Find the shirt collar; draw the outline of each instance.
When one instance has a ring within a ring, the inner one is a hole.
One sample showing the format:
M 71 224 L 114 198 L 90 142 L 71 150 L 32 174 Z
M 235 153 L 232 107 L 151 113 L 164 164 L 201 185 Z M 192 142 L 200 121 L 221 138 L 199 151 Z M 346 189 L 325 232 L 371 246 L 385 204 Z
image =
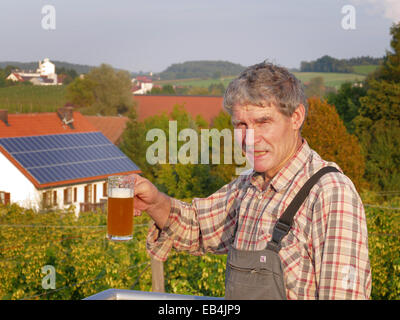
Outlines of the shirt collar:
M 280 192 L 282 190 L 287 188 L 289 184 L 300 170 L 304 167 L 309 158 L 311 154 L 311 150 L 306 140 L 303 138 L 302 144 L 296 152 L 295 154 L 275 176 L 274 176 L 269 184 L 276 192 Z M 261 190 L 264 183 L 264 179 L 262 174 L 257 172 L 253 170 L 250 176 L 250 184 Z

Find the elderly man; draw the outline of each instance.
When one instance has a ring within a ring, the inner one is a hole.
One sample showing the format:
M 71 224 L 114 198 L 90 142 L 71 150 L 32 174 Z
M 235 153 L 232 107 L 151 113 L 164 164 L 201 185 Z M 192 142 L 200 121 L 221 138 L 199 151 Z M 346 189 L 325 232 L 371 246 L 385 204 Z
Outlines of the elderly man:
M 207 252 L 227 255 L 225 298 L 230 299 L 369 299 L 371 288 L 371 277 L 368 250 L 366 218 L 361 200 L 351 180 L 343 174 L 335 163 L 325 161 L 313 150 L 301 136 L 301 129 L 307 113 L 307 106 L 301 83 L 284 68 L 268 63 L 261 63 L 248 68 L 229 84 L 224 97 L 224 107 L 231 115 L 234 128 L 242 130 L 243 145 L 254 160 L 254 167 L 251 173 L 242 175 L 207 198 L 196 198 L 189 204 L 170 197 L 160 192 L 146 179 L 136 175 L 135 211 L 140 212 L 144 210 L 155 220 L 148 236 L 147 245 L 149 253 L 158 259 L 165 260 L 172 247 L 197 255 Z M 254 129 L 254 142 L 246 138 L 247 129 Z

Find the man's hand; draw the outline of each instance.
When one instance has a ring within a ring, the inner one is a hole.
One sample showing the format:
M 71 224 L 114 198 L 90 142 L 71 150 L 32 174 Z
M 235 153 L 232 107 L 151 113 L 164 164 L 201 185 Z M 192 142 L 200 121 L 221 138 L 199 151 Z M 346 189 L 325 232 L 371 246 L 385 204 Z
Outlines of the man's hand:
M 158 227 L 162 229 L 166 222 L 168 218 L 170 211 L 171 206 L 170 199 L 168 196 L 162 193 L 148 180 L 136 174 L 131 174 L 135 178 L 134 193 L 134 215 L 136 216 L 141 215 L 141 211 L 146 211 L 156 223 Z

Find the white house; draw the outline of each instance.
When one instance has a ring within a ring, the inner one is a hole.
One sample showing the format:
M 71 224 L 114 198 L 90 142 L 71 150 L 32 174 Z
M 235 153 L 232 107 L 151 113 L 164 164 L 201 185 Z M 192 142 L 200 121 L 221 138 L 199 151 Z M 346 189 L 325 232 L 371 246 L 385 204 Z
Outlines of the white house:
M 39 61 L 38 68 L 36 72 L 16 71 L 12 72 L 7 78 L 7 80 L 18 82 L 30 81 L 35 85 L 59 85 L 55 68 L 55 64 L 51 63 L 49 59 L 45 58 L 43 62 Z
M 43 60 L 43 62 L 39 61 L 39 66 L 37 70 L 37 74 L 38 73 L 42 76 L 47 76 L 55 74 L 55 64 L 51 63 L 48 57 Z
M 153 87 L 153 83 L 151 79 L 145 76 L 138 76 L 137 78 L 133 78 L 132 81 L 133 88 L 132 89 L 132 93 L 135 94 L 145 94 L 150 91 Z
M 16 203 L 23 207 L 39 210 L 43 209 L 66 208 L 73 205 L 77 215 L 82 211 L 96 210 L 98 208 L 104 209 L 107 201 L 107 177 L 113 175 L 140 172 L 139 168 L 87 120 L 84 116 L 68 107 L 59 109 L 58 113 L 10 114 L 5 110 L 0 110 L 0 202 Z

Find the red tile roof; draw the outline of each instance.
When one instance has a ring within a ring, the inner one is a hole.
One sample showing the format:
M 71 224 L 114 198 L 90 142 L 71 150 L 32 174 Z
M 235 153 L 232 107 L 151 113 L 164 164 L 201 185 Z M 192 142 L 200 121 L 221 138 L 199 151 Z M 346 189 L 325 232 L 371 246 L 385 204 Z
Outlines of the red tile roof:
M 201 115 L 205 120 L 211 123 L 212 119 L 220 113 L 223 109 L 223 97 L 218 96 L 172 96 L 150 95 L 134 95 L 134 99 L 138 104 L 137 108 L 138 120 L 141 121 L 151 116 L 160 115 L 165 111 L 168 115 L 173 111 L 173 107 L 178 104 L 180 105 L 184 105 L 185 109 L 195 118 L 197 115 Z
M 38 135 L 63 134 L 68 133 L 94 132 L 95 131 L 100 131 L 95 127 L 79 112 L 73 112 L 74 123 L 73 121 L 74 130 L 63 123 L 56 112 L 51 113 L 41 113 L 19 114 L 8 114 L 8 119 L 9 127 L 2 121 L 0 121 L 0 138 L 11 137 L 33 136 Z
M 85 116 L 86 119 L 99 131 L 103 133 L 112 143 L 117 144 L 119 143 L 123 132 L 129 119 L 128 117 L 112 116 Z
M 139 82 L 148 83 L 152 83 L 152 82 L 151 78 L 149 78 L 145 76 L 137 76 L 135 80 Z

